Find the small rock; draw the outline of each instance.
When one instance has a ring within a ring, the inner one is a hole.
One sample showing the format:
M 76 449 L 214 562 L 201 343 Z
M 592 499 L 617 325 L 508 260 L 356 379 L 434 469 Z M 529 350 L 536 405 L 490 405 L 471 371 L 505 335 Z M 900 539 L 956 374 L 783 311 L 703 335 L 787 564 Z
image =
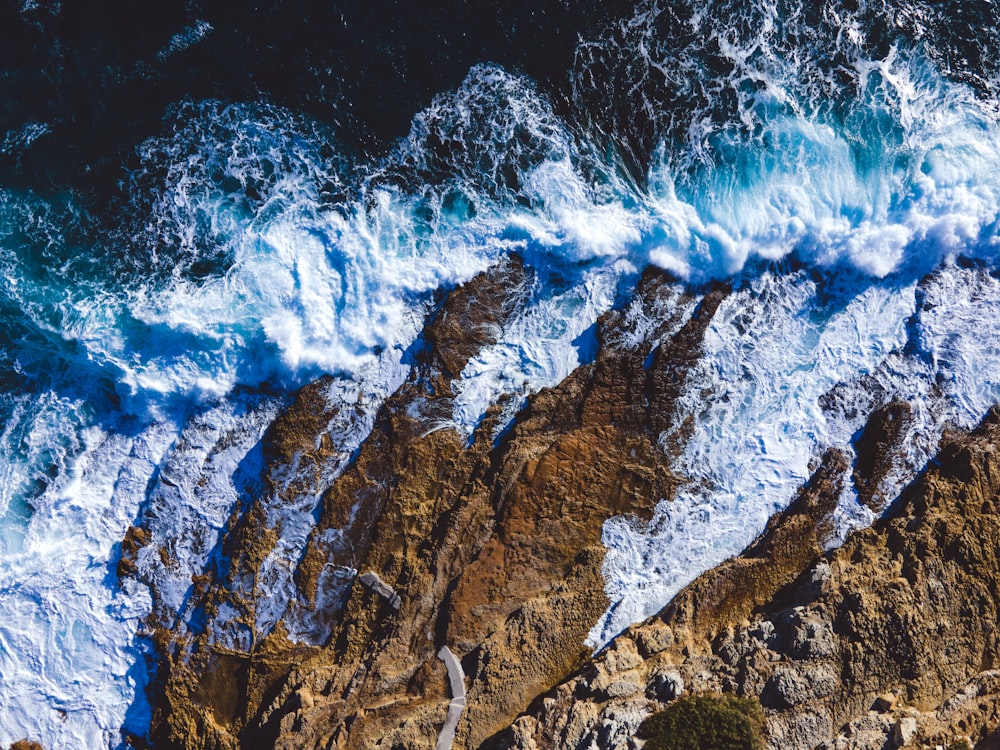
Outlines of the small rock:
M 664 703 L 672 701 L 679 697 L 684 692 L 684 681 L 678 672 L 674 671 L 669 671 L 664 673 L 656 674 L 648 686 L 646 693 L 650 699 L 657 700 Z
M 641 723 L 648 713 L 637 706 L 631 705 L 607 707 L 601 714 L 594 732 L 586 739 L 590 740 L 590 746 L 598 750 L 629 750 L 635 746 L 633 740 Z
M 890 711 L 895 707 L 897 700 L 897 696 L 892 693 L 884 693 L 876 698 L 872 705 L 872 709 L 880 713 L 886 713 Z
M 762 704 L 769 707 L 783 709 L 827 697 L 836 691 L 838 683 L 837 675 L 829 666 L 821 664 L 799 664 L 798 666 L 782 665 L 777 668 L 766 683 L 760 697 Z
M 778 669 L 768 680 L 760 697 L 761 702 L 765 707 L 779 709 L 787 709 L 799 704 L 810 698 L 807 680 L 793 669 Z
M 315 701 L 312 691 L 307 687 L 301 687 L 295 694 L 298 704 L 300 708 L 309 709 L 314 707 Z
M 634 642 L 627 638 L 622 638 L 612 643 L 599 659 L 593 661 L 589 668 L 593 675 L 585 680 L 585 684 L 593 691 L 606 693 L 609 687 L 618 677 L 622 673 L 633 669 L 642 664 L 643 660 L 639 655 Z
M 621 638 L 612 645 L 605 654 L 605 663 L 609 671 L 614 672 L 620 672 L 632 669 L 642 664 L 642 658 L 639 654 L 635 643 L 631 640 L 627 638 Z
M 833 742 L 826 744 L 830 750 L 859 750 L 863 748 L 882 748 L 890 742 L 894 722 L 891 716 L 870 712 L 849 722 L 838 736 L 834 738 Z
M 609 684 L 606 690 L 607 695 L 612 698 L 617 698 L 630 696 L 640 692 L 643 688 L 638 672 L 631 672 L 620 676 Z
M 904 717 L 895 723 L 893 733 L 893 741 L 896 747 L 903 747 L 909 745 L 915 738 L 917 731 L 917 720 L 912 717 Z
M 122 556 L 119 560 L 117 567 L 117 573 L 119 577 L 126 577 L 135 575 L 138 569 L 136 563 L 128 557 Z
M 689 692 L 721 692 L 721 681 L 719 675 L 707 669 L 702 669 L 690 675 L 686 687 Z
M 576 748 L 584 744 L 584 739 L 597 724 L 600 710 L 595 704 L 587 701 L 580 701 L 571 705 L 562 734 L 564 746 Z
M 636 640 L 640 653 L 647 658 L 663 651 L 673 645 L 673 633 L 669 626 L 658 620 L 643 627 L 636 635 Z
M 401 601 L 397 592 L 390 586 L 384 582 L 378 574 L 372 571 L 368 571 L 360 575 L 357 580 L 369 590 L 387 600 L 392 608 L 398 611 L 400 608 Z
M 820 748 L 825 740 L 837 734 L 829 710 L 807 708 L 802 712 L 792 711 L 773 714 L 768 717 L 769 747 L 786 749 L 797 748 Z
M 816 585 L 821 585 L 827 583 L 832 577 L 832 569 L 829 562 L 825 559 L 821 559 L 814 567 L 811 574 L 811 582 Z
M 798 659 L 821 658 L 833 656 L 837 649 L 837 640 L 833 633 L 830 623 L 813 613 L 796 613 L 790 625 L 792 631 L 785 642 L 785 650 L 788 655 Z
M 513 741 L 512 746 L 521 750 L 537 750 L 537 744 L 534 737 L 538 729 L 538 721 L 532 717 L 521 716 L 511 724 L 511 732 Z
M 762 643 L 767 643 L 775 636 L 776 630 L 774 623 L 769 620 L 761 620 L 754 629 L 750 631 L 750 635 L 758 640 Z

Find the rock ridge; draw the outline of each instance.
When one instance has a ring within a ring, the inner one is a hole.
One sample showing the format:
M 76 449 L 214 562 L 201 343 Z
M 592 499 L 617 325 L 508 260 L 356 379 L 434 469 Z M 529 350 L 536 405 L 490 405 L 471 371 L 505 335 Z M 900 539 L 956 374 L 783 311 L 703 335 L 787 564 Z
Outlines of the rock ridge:
M 659 271 L 646 271 L 627 304 L 600 317 L 595 327 L 597 354 L 559 384 L 526 397 L 509 423 L 510 403 L 495 404 L 469 436 L 454 424 L 456 381 L 471 360 L 516 321 L 520 301 L 534 283 L 531 267 L 515 255 L 452 292 L 432 311 L 406 381 L 377 409 L 367 438 L 350 452 L 336 447 L 328 428 L 349 418 L 325 396 L 333 381 L 322 378 L 299 392 L 263 434 L 264 473 L 226 527 L 214 570 L 193 584 L 188 626 L 175 628 L 154 613 L 149 624 L 160 660 L 151 743 L 156 748 L 348 748 L 486 748 L 638 750 L 641 721 L 685 693 L 731 693 L 759 701 L 765 711 L 770 747 L 863 748 L 946 746 L 953 742 L 1000 743 L 1000 672 L 996 671 L 1000 520 L 1000 418 L 994 409 L 973 432 L 946 432 L 936 456 L 896 498 L 887 491 L 911 418 L 910 404 L 898 399 L 874 404 L 854 442 L 856 457 L 829 449 L 795 498 L 744 552 L 699 576 L 654 617 L 627 630 L 595 655 L 583 648 L 584 638 L 608 606 L 602 574 L 601 524 L 614 515 L 644 519 L 685 481 L 672 467 L 692 429 L 677 407 L 714 315 L 731 290 L 723 284 L 692 292 Z M 293 566 L 294 595 L 271 629 L 260 630 L 261 578 L 280 541 L 267 498 L 293 503 L 316 497 L 315 521 Z M 879 521 L 832 550 L 837 505 L 851 488 Z M 139 525 L 123 541 L 119 575 L 139 575 L 157 540 Z
M 1000 411 L 995 407 L 973 432 L 946 434 L 937 456 L 873 527 L 856 532 L 838 549 L 824 553 L 821 530 L 837 488 L 825 482 L 844 457 L 831 452 L 794 505 L 771 521 L 766 532 L 746 552 L 698 578 L 654 618 L 629 629 L 570 679 L 543 696 L 486 746 L 512 748 L 638 748 L 642 743 L 633 736 L 643 718 L 676 698 L 682 691 L 731 693 L 758 699 L 766 711 L 770 747 L 822 749 L 916 747 L 995 747 L 1000 738 L 1000 673 L 995 668 L 999 647 L 996 626 L 1000 597 Z M 748 573 L 763 561 L 771 580 Z
M 201 633 L 158 632 L 162 679 L 154 688 L 153 744 L 169 748 L 287 748 L 431 747 L 450 709 L 445 668 L 436 655 L 446 645 L 455 651 L 468 678 L 467 705 L 456 722 L 454 747 L 475 747 L 508 725 L 535 697 L 567 677 L 589 657 L 582 641 L 609 603 L 603 591 L 601 524 L 615 514 L 645 515 L 679 483 L 659 442 L 705 332 L 728 288 L 720 285 L 694 296 L 661 272 L 644 273 L 630 307 L 605 314 L 595 328 L 600 346 L 595 358 L 556 386 L 529 397 L 512 422 L 495 440 L 503 405 L 491 408 L 470 439 L 449 425 L 454 395 L 453 383 L 471 357 L 491 343 L 517 312 L 520 291 L 530 288 L 532 270 L 515 256 L 451 293 L 429 321 L 409 379 L 381 407 L 368 438 L 323 491 L 316 522 L 295 572 L 298 608 L 321 635 L 314 644 L 289 640 L 286 618 L 269 633 L 234 646 L 221 644 L 213 628 L 221 612 L 243 611 L 247 628 L 255 602 L 244 597 L 255 588 L 238 582 L 255 576 L 276 542 L 259 502 L 234 519 L 223 544 L 229 564 L 218 580 L 202 587 L 207 624 Z M 326 447 L 316 436 L 331 418 L 320 381 L 304 389 L 269 429 L 264 441 L 269 476 L 284 478 L 286 497 L 322 484 Z M 331 570 L 350 571 L 340 594 L 330 597 Z

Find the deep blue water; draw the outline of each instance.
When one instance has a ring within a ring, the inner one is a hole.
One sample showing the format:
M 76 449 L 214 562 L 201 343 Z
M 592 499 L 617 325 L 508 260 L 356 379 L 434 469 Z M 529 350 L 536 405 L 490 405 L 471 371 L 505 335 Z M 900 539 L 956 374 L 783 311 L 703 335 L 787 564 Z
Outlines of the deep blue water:
M 54 748 L 116 747 L 125 731 L 145 733 L 147 649 L 139 623 L 152 611 L 185 627 L 191 575 L 204 571 L 231 511 L 260 491 L 260 436 L 291 393 L 319 375 L 333 375 L 330 400 L 358 405 L 353 418 L 329 427 L 345 455 L 364 438 L 377 405 L 405 378 L 410 348 L 436 298 L 516 250 L 539 274 L 520 314 L 464 372 L 451 427 L 467 432 L 498 397 L 513 394 L 512 407 L 593 356 L 588 334 L 600 313 L 624 303 L 643 268 L 655 263 L 695 295 L 710 279 L 731 278 L 736 288 L 707 335 L 705 357 L 681 406 L 697 426 L 679 466 L 692 484 L 645 529 L 619 518 L 605 525 L 607 591 L 615 605 L 592 632 L 593 645 L 660 607 L 687 580 L 748 542 L 772 512 L 786 504 L 824 448 L 845 446 L 879 398 L 904 397 L 916 406 L 911 452 L 890 480 L 902 484 L 932 452 L 945 424 L 972 425 L 1000 395 L 996 277 L 1000 215 L 999 38 L 997 7 L 982 3 L 720 2 L 358 3 L 64 3 L 25 0 L 0 7 L 0 676 L 0 745 L 28 736 Z M 285 535 L 258 591 L 257 634 L 282 620 L 296 638 L 317 639 L 307 613 L 297 612 L 291 574 L 314 510 L 261 498 Z M 151 552 L 139 580 L 157 582 L 157 603 L 141 581 L 116 579 L 117 546 L 131 524 L 140 523 L 175 554 L 169 567 Z M 840 520 L 844 531 L 871 520 L 845 496 Z M 250 636 L 219 620 L 219 636 L 239 646 Z

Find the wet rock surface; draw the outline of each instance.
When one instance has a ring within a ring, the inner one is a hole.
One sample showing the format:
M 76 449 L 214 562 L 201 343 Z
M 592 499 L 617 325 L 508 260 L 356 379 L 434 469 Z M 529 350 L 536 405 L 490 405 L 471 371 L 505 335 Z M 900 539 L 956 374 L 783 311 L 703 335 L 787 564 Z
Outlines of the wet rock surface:
M 497 339 L 532 282 L 532 270 L 515 257 L 452 292 L 431 315 L 406 382 L 377 410 L 368 438 L 350 452 L 328 439 L 329 425 L 345 420 L 324 395 L 332 383 L 324 378 L 302 390 L 263 434 L 264 471 L 257 494 L 235 511 L 219 544 L 219 563 L 212 574 L 194 584 L 190 611 L 200 613 L 183 628 L 150 618 L 161 671 L 150 692 L 155 706 L 152 743 L 162 748 L 431 748 L 451 712 L 455 748 L 640 748 L 635 731 L 647 716 L 687 693 L 729 692 L 759 700 L 766 712 L 770 747 L 864 748 L 941 746 L 966 736 L 988 748 L 1000 731 L 1000 677 L 996 671 L 1000 511 L 1000 419 L 992 412 L 972 434 L 949 433 L 925 471 L 897 498 L 883 492 L 908 424 L 909 406 L 899 400 L 875 406 L 855 440 L 856 458 L 830 449 L 792 502 L 743 553 L 698 577 L 652 619 L 632 627 L 595 655 L 584 648 L 584 638 L 605 609 L 601 524 L 613 515 L 645 518 L 684 481 L 670 467 L 686 436 L 675 407 L 713 314 L 730 290 L 720 286 L 692 296 L 661 273 L 645 273 L 630 303 L 602 317 L 596 326 L 597 354 L 558 385 L 530 396 L 507 424 L 508 403 L 494 406 L 468 436 L 452 420 L 457 378 L 475 355 Z M 304 537 L 292 574 L 294 592 L 281 616 L 262 629 L 263 575 L 281 542 L 268 502 L 296 503 L 315 496 L 315 523 Z M 835 511 L 848 483 L 881 519 L 834 550 Z M 141 560 L 157 542 L 138 524 L 123 540 L 119 575 L 142 575 Z M 440 653 L 446 648 L 460 661 L 466 684 L 461 714 Z
M 899 450 L 907 428 L 912 420 L 911 409 L 906 401 L 894 400 L 872 412 L 856 443 L 857 456 L 852 477 L 860 500 L 874 512 L 881 512 L 892 498 L 883 496 L 881 484 L 893 469 L 894 453 Z
M 547 748 L 584 747 L 576 739 L 599 729 L 602 714 L 627 701 L 597 689 L 620 674 L 617 653 L 660 638 L 668 628 L 674 642 L 627 669 L 629 677 L 645 683 L 645 712 L 652 713 L 676 697 L 675 684 L 692 691 L 727 692 L 758 699 L 766 711 L 770 747 L 872 748 L 951 746 L 968 738 L 970 747 L 992 747 L 1000 725 L 1000 684 L 994 666 L 1000 648 L 995 627 L 1000 579 L 997 503 L 1000 499 L 1000 411 L 993 410 L 973 433 L 947 435 L 936 459 L 873 527 L 854 533 L 841 548 L 823 552 L 823 499 L 836 488 L 823 482 L 824 473 L 842 458 L 829 453 L 816 475 L 793 508 L 775 518 L 763 536 L 742 555 L 701 576 L 656 617 L 627 631 L 576 675 L 540 699 L 505 732 L 493 739 L 492 747 Z M 765 548 L 768 574 L 748 581 L 748 573 Z M 628 741 L 600 746 L 627 749 Z
M 233 524 L 223 543 L 230 564 L 217 582 L 204 585 L 205 630 L 181 636 L 158 630 L 163 679 L 155 690 L 154 740 L 157 747 L 430 747 L 446 719 L 450 696 L 439 650 L 447 645 L 461 660 L 468 682 L 466 706 L 456 725 L 454 747 L 476 747 L 505 728 L 536 699 L 588 661 L 585 636 L 608 605 L 600 568 L 606 551 L 600 541 L 602 522 L 614 515 L 645 515 L 678 484 L 659 441 L 705 330 L 727 288 L 711 289 L 700 299 L 686 295 L 663 273 L 647 273 L 627 310 L 609 313 L 597 323 L 597 356 L 557 386 L 532 396 L 502 432 L 501 406 L 491 410 L 470 437 L 450 425 L 455 380 L 471 357 L 492 342 L 516 310 L 519 291 L 531 285 L 531 270 L 514 258 L 453 292 L 430 319 L 408 381 L 383 404 L 368 437 L 332 482 L 322 432 L 331 416 L 320 381 L 304 390 L 268 430 L 264 442 L 270 485 L 283 477 L 285 498 L 322 488 L 318 517 L 295 571 L 296 600 L 273 630 L 236 645 L 219 637 L 221 624 L 242 621 L 252 632 L 255 601 L 246 594 L 277 542 L 261 504 L 252 505 Z M 644 685 L 638 672 L 608 682 L 604 694 L 643 704 Z M 618 723 L 595 741 L 627 736 L 641 719 L 641 710 L 616 708 L 608 720 Z M 292 621 L 311 623 L 314 643 L 288 638 Z M 331 570 L 352 571 L 339 597 L 330 597 Z M 641 645 L 646 654 L 666 647 L 670 633 L 656 632 Z M 644 657 L 634 647 L 620 662 L 640 666 Z M 636 315 L 650 323 L 640 337 L 634 331 Z

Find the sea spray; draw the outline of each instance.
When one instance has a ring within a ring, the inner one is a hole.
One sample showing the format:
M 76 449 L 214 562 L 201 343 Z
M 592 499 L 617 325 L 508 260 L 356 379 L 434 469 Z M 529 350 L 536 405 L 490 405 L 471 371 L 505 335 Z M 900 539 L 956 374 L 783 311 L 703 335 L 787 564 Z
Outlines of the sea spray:
M 316 119 L 262 101 L 181 103 L 129 157 L 115 213 L 96 220 L 74 196 L 0 192 L 0 329 L 2 532 L 0 744 L 31 736 L 54 748 L 115 747 L 121 726 L 143 733 L 146 646 L 137 635 L 143 617 L 175 611 L 174 627 L 191 627 L 190 577 L 217 560 L 222 523 L 260 486 L 260 435 L 291 393 L 320 374 L 337 378 L 329 398 L 363 400 L 366 416 L 336 438 L 347 455 L 363 438 L 380 403 L 405 377 L 409 353 L 438 297 L 515 250 L 536 272 L 525 305 L 461 375 L 451 425 L 469 435 L 492 403 L 511 395 L 508 419 L 529 394 L 556 383 L 594 354 L 593 324 L 604 311 L 628 302 L 632 286 L 649 262 L 667 270 L 696 297 L 710 279 L 729 279 L 735 288 L 706 332 L 703 355 L 677 405 L 678 419 L 694 418 L 676 468 L 691 480 L 645 524 L 610 518 L 605 527 L 607 592 L 614 605 L 590 635 L 593 646 L 663 605 L 686 580 L 741 548 L 792 495 L 827 446 L 846 449 L 871 410 L 895 396 L 913 403 L 912 449 L 887 480 L 897 489 L 922 466 L 948 423 L 969 426 L 999 397 L 995 323 L 1000 134 L 988 89 L 994 40 L 986 38 L 976 71 L 939 43 L 948 27 L 930 4 L 786 4 L 642 4 L 608 31 L 580 43 L 566 97 L 555 99 L 524 77 L 490 64 L 471 68 L 462 84 L 433 98 L 398 145 L 376 158 L 348 153 Z M 274 497 L 268 523 L 288 531 L 261 581 L 260 634 L 286 616 L 294 565 L 315 509 L 286 508 Z M 160 597 L 155 607 L 145 587 L 115 576 L 119 542 L 137 520 L 174 556 L 145 551 Z M 870 519 L 848 491 L 839 510 L 840 534 Z M 41 125 L 4 139 L 19 154 L 49 136 Z M 256 636 L 234 629 L 219 636 L 230 645 Z M 198 49 L 220 35 L 195 25 Z M 164 58 L 187 55 L 184 37 Z

